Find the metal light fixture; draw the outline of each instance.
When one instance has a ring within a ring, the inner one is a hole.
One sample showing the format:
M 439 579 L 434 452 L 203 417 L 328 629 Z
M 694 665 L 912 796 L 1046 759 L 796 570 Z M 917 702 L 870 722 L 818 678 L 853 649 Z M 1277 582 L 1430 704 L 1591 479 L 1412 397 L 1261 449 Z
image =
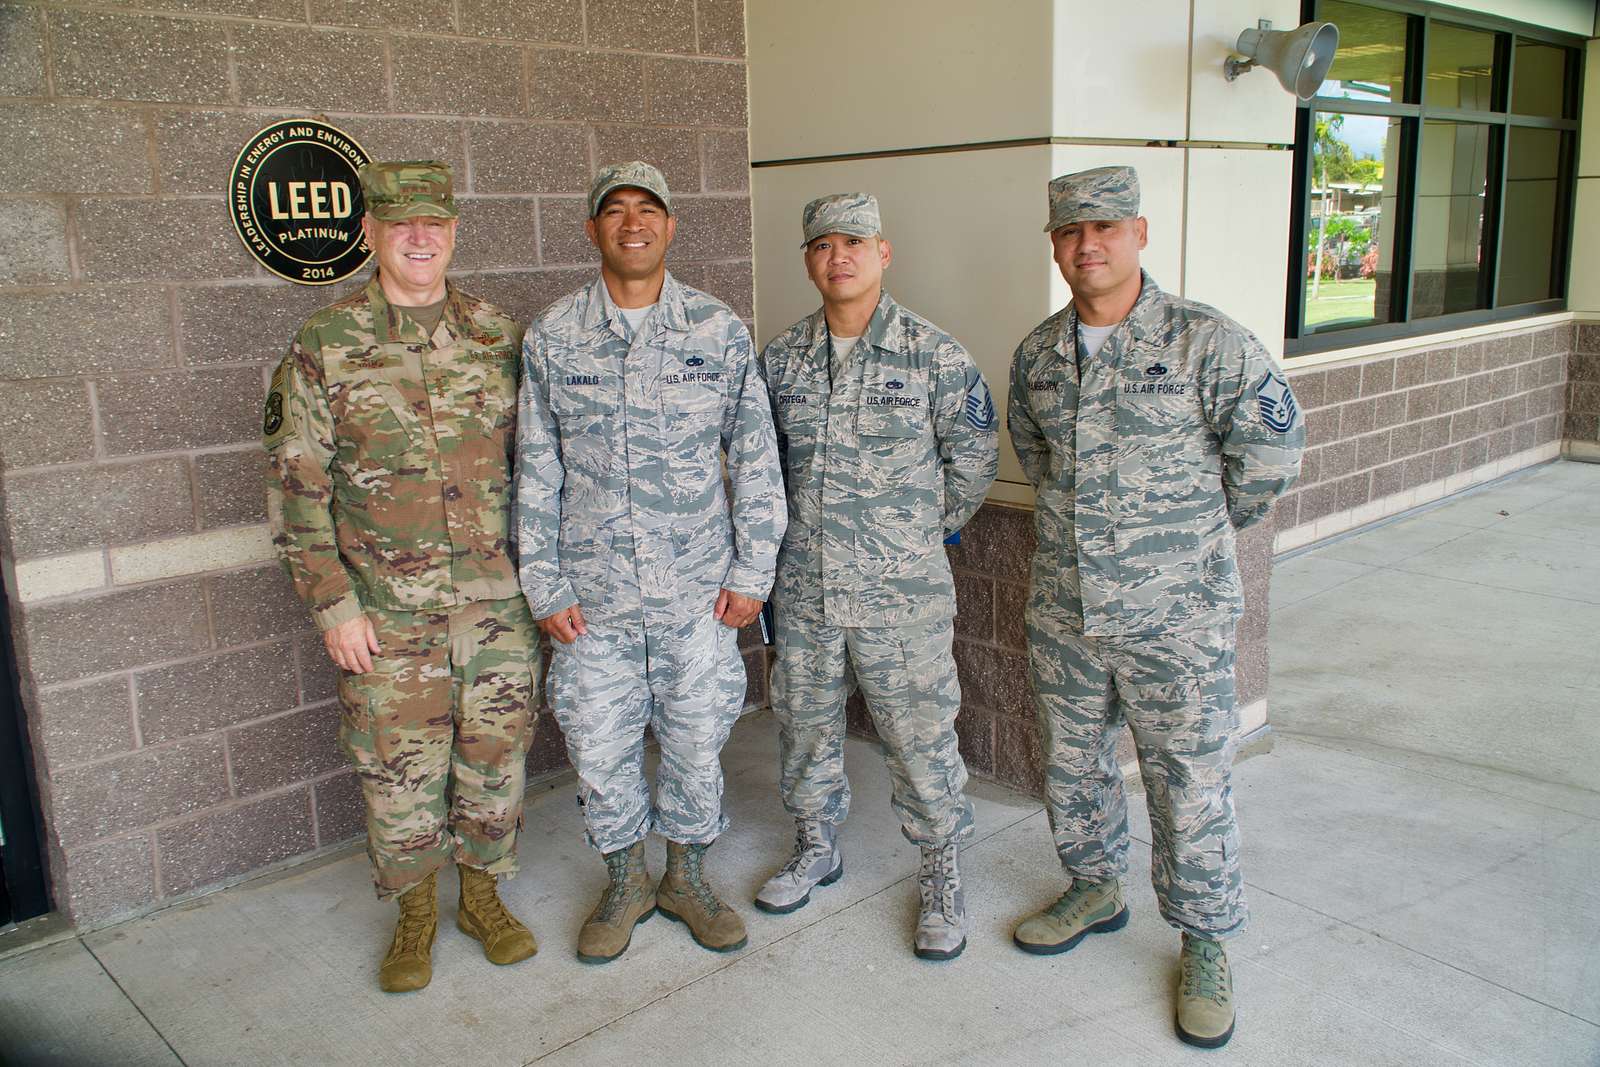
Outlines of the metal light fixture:
M 1257 28 L 1241 31 L 1233 51 L 1245 58 L 1231 57 L 1224 61 L 1225 78 L 1231 82 L 1241 74 L 1259 65 L 1274 72 L 1283 88 L 1303 100 L 1311 99 L 1324 79 L 1333 61 L 1339 38 L 1338 28 L 1331 22 L 1307 23 L 1290 32 L 1273 30 L 1270 20 L 1259 20 Z

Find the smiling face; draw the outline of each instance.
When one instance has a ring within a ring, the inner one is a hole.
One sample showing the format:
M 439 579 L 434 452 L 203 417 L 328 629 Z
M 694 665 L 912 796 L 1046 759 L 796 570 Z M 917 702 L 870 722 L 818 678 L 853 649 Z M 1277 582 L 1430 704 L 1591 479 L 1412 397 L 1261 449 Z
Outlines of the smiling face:
M 815 238 L 805 247 L 804 260 L 807 274 L 822 296 L 825 305 L 842 305 L 869 298 L 875 303 L 881 287 L 883 273 L 892 260 L 892 248 L 888 240 L 881 237 L 867 237 L 831 232 Z
M 417 216 L 394 222 L 378 221 L 368 215 L 363 217 L 363 228 L 378 265 L 380 283 L 389 299 L 403 306 L 425 306 L 441 299 L 445 292 L 445 274 L 453 254 L 458 220 L 427 216 Z
M 676 220 L 653 194 L 634 187 L 620 187 L 606 196 L 595 216 L 585 223 L 586 234 L 602 256 L 602 272 L 622 282 L 634 283 L 658 279 L 664 272 L 664 258 L 675 234 Z
M 1090 220 L 1070 223 L 1053 230 L 1050 235 L 1055 260 L 1075 299 L 1095 299 L 1125 292 L 1131 285 L 1136 295 L 1140 282 L 1139 253 L 1147 244 L 1147 222 L 1143 216 L 1134 219 Z

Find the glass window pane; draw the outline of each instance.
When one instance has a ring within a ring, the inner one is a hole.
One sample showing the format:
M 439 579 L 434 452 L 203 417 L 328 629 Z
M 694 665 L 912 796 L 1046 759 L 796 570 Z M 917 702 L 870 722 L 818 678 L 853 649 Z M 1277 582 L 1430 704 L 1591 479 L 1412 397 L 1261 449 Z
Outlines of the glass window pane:
M 1413 241 L 1412 317 L 1431 317 L 1484 307 L 1480 285 L 1483 257 L 1483 219 L 1491 126 L 1429 119 L 1423 124 L 1417 174 L 1418 195 Z
M 1313 113 L 1310 205 L 1306 237 L 1304 287 L 1305 305 L 1303 333 L 1390 322 L 1392 241 L 1398 204 L 1397 186 L 1403 119 L 1334 112 Z
M 1339 30 L 1339 45 L 1327 78 L 1318 90 L 1320 96 L 1391 102 L 1416 102 L 1403 100 L 1408 16 L 1403 14 L 1335 0 L 1329 0 L 1318 8 L 1318 19 L 1335 23 Z
M 1516 42 L 1512 91 L 1512 111 L 1521 114 L 1555 117 L 1573 117 L 1566 115 L 1568 73 L 1572 55 L 1569 49 L 1520 39 Z
M 1558 228 L 1566 223 L 1559 213 L 1563 197 L 1559 196 L 1564 138 L 1572 136 L 1556 130 L 1514 127 L 1509 130 L 1506 187 L 1503 214 L 1497 306 L 1559 297 L 1555 259 Z
M 1434 22 L 1429 29 L 1424 104 L 1431 107 L 1454 108 L 1488 111 L 1493 109 L 1492 93 L 1495 35 L 1490 32 Z

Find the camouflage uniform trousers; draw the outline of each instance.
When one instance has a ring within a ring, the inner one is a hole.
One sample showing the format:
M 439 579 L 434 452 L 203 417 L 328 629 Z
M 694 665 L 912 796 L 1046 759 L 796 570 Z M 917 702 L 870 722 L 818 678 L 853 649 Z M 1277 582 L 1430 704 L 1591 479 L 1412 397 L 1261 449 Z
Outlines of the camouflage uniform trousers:
M 549 702 L 564 735 L 569 757 L 576 770 L 589 843 L 605 854 L 627 847 L 653 831 L 675 842 L 699 844 L 712 842 L 729 824 L 722 812 L 723 775 L 719 755 L 745 703 L 746 676 L 736 630 L 717 621 L 709 610 L 696 617 L 685 617 L 680 609 L 652 609 L 647 598 L 642 626 L 638 620 L 587 621 L 587 632 L 570 644 L 554 643 L 547 687 Z M 644 774 L 645 726 L 650 726 L 660 749 L 654 806 Z
M 842 825 L 849 809 L 850 793 L 844 767 L 845 706 L 851 690 L 851 675 L 862 692 L 882 745 L 891 780 L 891 800 L 907 840 L 932 847 L 969 840 L 973 831 L 973 808 L 962 792 L 969 776 L 958 750 L 955 722 L 962 701 L 952 650 L 952 620 L 882 627 L 836 627 L 779 610 L 776 615 L 776 662 L 773 670 L 771 704 L 779 724 L 781 792 L 789 814 Z
M 452 861 L 508 876 L 516 872 L 515 842 L 522 815 L 526 752 L 533 733 L 539 655 L 536 631 L 523 597 L 517 597 L 414 612 L 369 610 L 381 651 L 373 656 L 374 670 L 363 674 L 342 672 L 339 690 L 343 713 L 339 738 L 357 770 L 365 799 L 369 853 L 380 898 L 401 893 Z
M 1212 939 L 1238 934 L 1247 921 L 1230 775 L 1238 717 L 1234 692 L 1234 628 L 1177 631 L 1150 636 L 1084 637 L 1072 627 L 1030 608 L 1027 621 L 1030 679 L 1033 684 L 1045 767 L 1047 811 L 1061 865 L 1071 874 L 1095 881 L 1122 877 L 1127 873 L 1129 838 L 1125 790 L 1115 753 L 1119 724 L 1126 719 L 1133 736 L 1147 799 L 1152 835 L 1152 880 L 1163 916 L 1175 928 Z

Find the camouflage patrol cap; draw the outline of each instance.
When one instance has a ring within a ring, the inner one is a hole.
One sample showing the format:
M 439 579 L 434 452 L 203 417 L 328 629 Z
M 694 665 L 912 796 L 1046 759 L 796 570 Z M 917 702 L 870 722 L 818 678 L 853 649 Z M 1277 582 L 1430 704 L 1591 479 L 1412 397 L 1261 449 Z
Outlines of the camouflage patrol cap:
M 1090 220 L 1117 220 L 1139 217 L 1139 184 L 1136 170 L 1128 166 L 1106 166 L 1063 175 L 1050 181 L 1048 188 L 1049 221 L 1044 230 L 1049 232 L 1074 222 Z
M 803 235 L 803 247 L 819 237 L 829 233 L 839 233 L 863 237 L 874 237 L 881 234 L 881 222 L 877 200 L 872 195 L 861 193 L 840 193 L 818 198 L 807 204 L 802 213 Z
M 396 221 L 421 216 L 457 219 L 459 211 L 453 196 L 453 173 L 447 162 L 418 161 L 369 162 L 358 169 L 366 212 L 379 221 Z
M 651 194 L 658 199 L 669 214 L 673 213 L 669 189 L 665 177 L 659 169 L 641 160 L 626 163 L 612 164 L 603 168 L 593 182 L 588 198 L 589 218 L 596 216 L 605 198 L 610 192 L 623 187 L 638 188 Z

